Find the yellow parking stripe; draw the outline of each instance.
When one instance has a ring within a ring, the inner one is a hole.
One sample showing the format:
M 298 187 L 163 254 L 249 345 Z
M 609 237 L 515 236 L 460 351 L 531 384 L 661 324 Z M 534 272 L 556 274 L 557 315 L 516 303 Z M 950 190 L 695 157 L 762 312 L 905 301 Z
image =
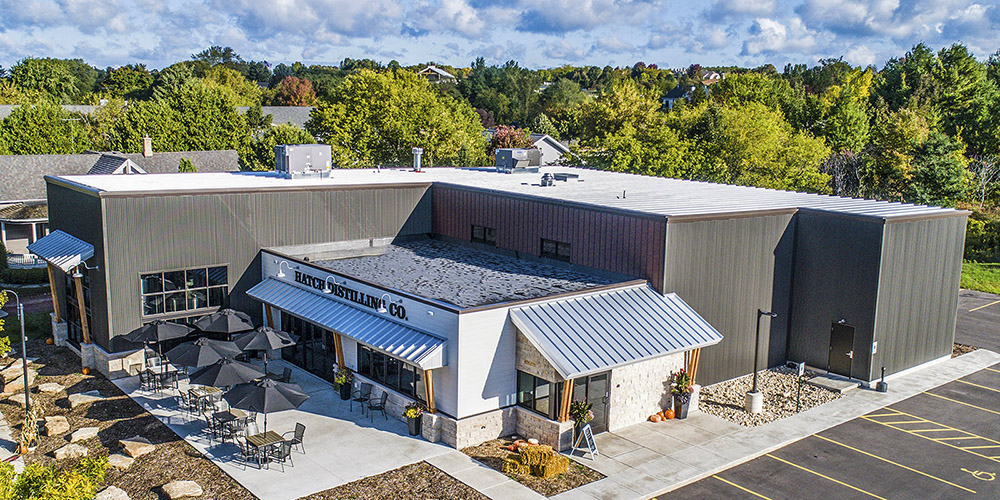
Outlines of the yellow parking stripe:
M 991 302 L 981 306 L 968 310 L 968 312 L 974 312 L 979 310 L 996 304 L 1000 304 L 1000 300 L 996 300 L 996 301 Z
M 924 393 L 935 397 L 949 401 L 967 406 L 984 411 L 995 414 L 1000 415 L 1000 412 L 995 411 L 968 403 L 928 392 L 925 391 Z
M 1000 393 L 1000 390 L 993 388 L 973 383 L 965 381 L 960 379 L 956 379 L 956 381 L 961 383 L 980 388 L 991 391 Z
M 929 474 L 882 457 L 873 454 L 847 445 L 820 435 L 813 435 L 816 437 L 851 450 L 896 466 L 924 476 L 975 494 L 978 492 L 962 486 L 937 477 L 933 475 Z
M 880 500 L 887 500 L 882 497 L 869 492 L 844 482 L 825 475 L 802 466 L 770 454 L 765 455 L 769 457 L 802 470 L 846 487 Z
M 1000 445 L 1000 441 L 990 439 L 959 429 L 926 419 L 921 423 L 936 425 L 937 429 L 912 430 L 882 422 L 877 419 L 867 416 L 862 416 L 861 418 L 878 424 L 885 425 L 890 428 L 932 441 L 979 457 L 998 462 L 1000 462 L 1000 457 L 996 456 L 991 456 L 972 451 L 973 446 L 957 446 L 944 441 L 960 439 L 973 442 L 977 441 Z M 963 434 L 959 437 L 947 437 L 937 438 L 928 436 L 921 433 L 925 431 L 952 432 Z M 886 416 L 893 417 L 906 416 L 920 419 L 921 417 L 890 408 L 886 408 L 897 413 Z
M 765 500 L 772 500 L 770 498 L 751 490 L 732 482 L 721 477 L 717 475 L 713 475 L 712 477 L 727 484 Z
M 1000 370 L 992 368 L 987 367 L 983 369 L 990 371 L 1000 373 Z

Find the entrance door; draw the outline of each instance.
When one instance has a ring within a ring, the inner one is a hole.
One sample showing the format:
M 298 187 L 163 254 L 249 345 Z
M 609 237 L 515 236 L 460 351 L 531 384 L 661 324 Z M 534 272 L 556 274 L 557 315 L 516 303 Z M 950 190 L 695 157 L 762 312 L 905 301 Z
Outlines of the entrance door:
M 604 372 L 604 373 L 578 378 L 574 382 L 574 400 L 582 400 L 592 404 L 592 410 L 594 414 L 594 420 L 590 422 L 592 430 L 596 433 L 607 431 L 610 398 L 609 393 L 610 372 Z
M 833 373 L 850 377 L 852 368 L 855 327 L 841 323 L 834 323 L 831 328 L 830 347 L 828 365 L 828 370 Z

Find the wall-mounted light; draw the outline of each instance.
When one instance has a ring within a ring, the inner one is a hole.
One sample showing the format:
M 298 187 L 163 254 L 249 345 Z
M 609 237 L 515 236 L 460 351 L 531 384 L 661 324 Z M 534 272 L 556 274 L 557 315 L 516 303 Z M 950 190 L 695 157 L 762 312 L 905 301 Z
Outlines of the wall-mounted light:
M 323 290 L 322 290 L 324 294 L 331 294 L 333 291 L 333 287 L 329 286 L 329 282 L 332 278 L 335 285 L 338 284 L 336 281 L 335 277 L 331 276 L 327 276 L 324 281 L 324 286 Z
M 282 271 L 281 266 L 286 265 L 290 272 L 292 269 L 291 265 L 286 261 L 283 260 L 279 262 L 280 261 L 275 260 L 274 262 L 278 264 L 279 268 L 278 272 L 276 276 L 279 278 L 283 278 L 287 275 Z
M 430 310 L 428 310 L 427 313 L 428 316 L 434 316 L 434 312 Z

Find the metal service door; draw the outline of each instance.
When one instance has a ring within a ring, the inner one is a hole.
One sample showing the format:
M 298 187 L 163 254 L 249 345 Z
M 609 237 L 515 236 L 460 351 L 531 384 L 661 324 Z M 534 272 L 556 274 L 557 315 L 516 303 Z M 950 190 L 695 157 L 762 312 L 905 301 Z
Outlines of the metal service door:
M 592 404 L 592 410 L 594 414 L 594 420 L 590 422 L 593 433 L 599 433 L 607 430 L 610 398 L 609 390 L 610 372 L 603 373 L 579 378 L 574 381 L 574 399 L 580 399 Z
M 830 347 L 828 365 L 828 370 L 833 373 L 850 377 L 852 368 L 855 330 L 855 326 L 839 323 L 834 323 L 831 327 Z

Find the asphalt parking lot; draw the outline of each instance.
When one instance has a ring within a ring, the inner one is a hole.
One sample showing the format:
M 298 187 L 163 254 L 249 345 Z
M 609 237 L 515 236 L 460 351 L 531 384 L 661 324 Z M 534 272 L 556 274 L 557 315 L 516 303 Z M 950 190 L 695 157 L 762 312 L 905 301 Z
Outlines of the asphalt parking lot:
M 968 290 L 959 291 L 958 312 L 955 337 L 955 342 L 988 349 L 1000 353 L 1000 295 Z
M 829 429 L 664 495 L 657 496 L 659 500 L 701 498 L 710 499 L 801 499 L 805 500 L 854 499 L 1000 499 L 1000 363 Z

